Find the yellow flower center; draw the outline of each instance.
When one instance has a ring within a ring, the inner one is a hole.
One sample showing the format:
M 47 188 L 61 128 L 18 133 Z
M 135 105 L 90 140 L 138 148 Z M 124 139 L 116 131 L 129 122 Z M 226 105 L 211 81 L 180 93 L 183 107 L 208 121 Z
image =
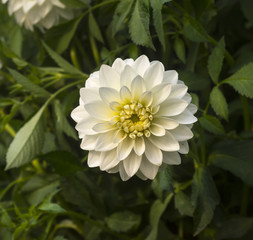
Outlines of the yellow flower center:
M 130 138 L 135 139 L 136 137 L 140 137 L 144 135 L 149 138 L 150 134 L 149 128 L 152 122 L 153 117 L 151 113 L 151 111 L 149 107 L 145 107 L 140 103 L 134 100 L 133 100 L 129 103 L 125 104 L 122 108 L 120 113 L 119 120 L 117 123 L 117 127 L 127 133 Z

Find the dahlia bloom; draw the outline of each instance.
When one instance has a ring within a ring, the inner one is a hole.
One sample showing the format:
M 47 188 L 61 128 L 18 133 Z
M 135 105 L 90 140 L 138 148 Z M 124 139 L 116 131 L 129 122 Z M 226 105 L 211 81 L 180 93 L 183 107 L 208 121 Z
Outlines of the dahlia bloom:
M 122 180 L 126 181 L 135 174 L 142 179 L 154 179 L 159 169 L 166 164 L 176 165 L 181 163 L 181 159 L 179 153 L 186 154 L 189 149 L 187 141 L 193 137 L 191 129 L 192 123 L 198 120 L 192 115 L 197 111 L 197 107 L 191 103 L 191 97 L 187 92 L 187 87 L 182 81 L 178 80 L 178 74 L 175 70 L 165 71 L 162 63 L 158 61 L 154 61 L 150 62 L 146 56 L 142 55 L 137 60 L 129 59 L 123 60 L 119 58 L 115 60 L 112 66 L 102 65 L 99 71 L 92 73 L 86 82 L 85 88 L 80 88 L 80 105 L 72 111 L 71 116 L 77 124 L 76 128 L 82 141 L 81 148 L 89 151 L 88 158 L 88 163 L 89 167 L 100 167 L 100 169 L 109 173 L 114 173 L 119 172 Z
M 16 20 L 19 25 L 23 25 L 29 30 L 33 31 L 34 25 L 38 27 L 42 30 L 44 29 L 48 29 L 55 25 L 59 24 L 61 20 L 65 19 L 68 20 L 74 18 L 74 12 L 70 9 L 66 9 L 64 4 L 63 4 L 58 0 L 2 0 L 3 4 L 4 3 L 8 2 L 8 11 L 11 16 L 13 13 Z

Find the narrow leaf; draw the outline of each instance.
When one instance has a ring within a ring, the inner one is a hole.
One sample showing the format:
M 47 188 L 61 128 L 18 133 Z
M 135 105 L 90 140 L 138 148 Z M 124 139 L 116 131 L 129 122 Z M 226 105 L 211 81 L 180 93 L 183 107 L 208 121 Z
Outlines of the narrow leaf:
M 92 36 L 96 39 L 102 43 L 104 42 L 103 39 L 101 32 L 97 23 L 92 13 L 93 12 L 90 12 L 89 17 L 89 30 Z
M 249 63 L 249 64 L 243 67 L 231 76 L 223 81 L 222 83 L 226 83 L 230 85 L 237 91 L 242 95 L 245 95 L 246 97 L 253 98 L 253 63 Z
M 9 71 L 13 77 L 17 82 L 18 83 L 23 86 L 24 89 L 32 93 L 36 96 L 47 98 L 50 97 L 50 93 L 41 87 L 35 84 L 29 80 L 24 76 L 15 70 L 11 69 L 9 69 Z
M 202 127 L 206 130 L 214 134 L 222 135 L 225 134 L 225 131 L 222 125 L 219 120 L 215 117 L 210 115 L 204 115 L 203 117 L 199 118 L 199 121 Z
M 66 60 L 53 50 L 47 45 L 43 42 L 43 44 L 45 48 L 50 56 L 58 65 L 59 66 L 65 70 L 65 71 L 69 73 L 74 74 L 82 75 L 83 73 L 76 68 L 68 62 Z
M 45 203 L 41 205 L 38 209 L 45 212 L 54 213 L 64 213 L 67 211 L 64 209 L 59 205 L 55 203 Z
M 148 7 L 144 1 L 145 0 L 137 0 L 135 4 L 134 10 L 129 24 L 130 34 L 132 39 L 136 44 L 141 45 L 148 47 L 154 48 L 151 38 L 149 28 L 149 19 L 150 21 L 149 11 Z
M 208 59 L 208 71 L 211 78 L 216 85 L 218 83 L 218 79 L 222 68 L 224 58 L 225 50 L 225 45 L 224 38 L 222 38 L 216 46 Z
M 186 60 L 185 53 L 185 46 L 183 40 L 177 37 L 176 39 L 175 37 L 174 45 L 174 49 L 177 56 L 184 64 Z
M 7 152 L 6 160 L 7 164 L 5 170 L 16 167 L 19 167 L 31 161 L 36 155 L 40 153 L 43 143 L 44 136 L 43 127 L 41 120 L 42 115 L 45 107 L 45 104 L 19 131 L 18 132 L 15 137 L 11 143 Z
M 161 0 L 150 0 L 153 11 L 153 18 L 154 24 L 159 40 L 161 43 L 163 47 L 164 50 L 165 48 L 164 34 L 163 25 L 162 12 L 162 8 L 163 4 Z
M 228 120 L 228 106 L 225 98 L 223 94 L 217 86 L 213 88 L 210 94 L 210 101 L 211 105 L 214 110 L 216 114 L 225 119 Z
M 207 167 L 200 167 L 198 168 L 197 168 L 193 178 L 192 189 L 193 187 L 192 196 L 192 201 L 195 208 L 194 213 L 194 236 L 198 235 L 211 221 L 213 217 L 213 214 L 216 206 L 219 202 L 219 196 L 215 185 L 212 177 Z

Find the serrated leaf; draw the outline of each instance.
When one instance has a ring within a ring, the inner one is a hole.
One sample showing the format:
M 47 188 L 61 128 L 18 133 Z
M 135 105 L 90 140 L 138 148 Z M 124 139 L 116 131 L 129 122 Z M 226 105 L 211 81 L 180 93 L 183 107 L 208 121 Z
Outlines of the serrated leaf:
M 220 116 L 225 119 L 228 120 L 228 106 L 225 98 L 223 94 L 217 86 L 213 88 L 210 94 L 210 103 L 215 112 L 218 116 Z
M 249 63 L 249 64 L 243 67 L 231 76 L 228 78 L 222 81 L 222 83 L 226 83 L 230 85 L 237 91 L 242 95 L 245 95 L 246 97 L 253 98 L 253 63 Z
M 173 193 L 170 193 L 163 202 L 159 199 L 156 200 L 153 204 L 150 211 L 150 224 L 152 228 L 151 231 L 145 240 L 155 240 L 157 239 L 158 227 L 160 219 L 163 213 L 167 207 L 173 196 Z
M 133 4 L 133 0 L 121 0 L 117 6 L 113 16 L 113 19 L 111 23 L 112 31 L 112 37 L 116 36 L 115 35 L 119 30 L 125 20 L 131 9 Z
M 218 83 L 218 79 L 222 68 L 225 52 L 225 45 L 224 38 L 222 38 L 213 50 L 209 58 L 208 59 L 208 71 L 211 78 L 216 85 Z
M 203 117 L 199 118 L 199 121 L 202 127 L 206 130 L 214 134 L 221 135 L 225 134 L 225 131 L 222 125 L 219 120 L 215 117 L 210 115 L 204 115 Z
M 66 176 L 73 175 L 74 173 L 83 169 L 80 162 L 72 153 L 65 151 L 53 151 L 55 152 L 51 152 L 43 156 L 43 160 L 44 159 L 51 164 L 54 168 L 56 173 L 62 175 L 62 176 Z
M 69 123 L 67 119 L 62 110 L 62 108 L 58 100 L 54 102 L 54 107 L 56 118 L 56 124 L 58 124 L 59 128 L 68 136 L 74 138 L 72 139 L 78 140 L 78 138 L 74 129 Z
M 174 45 L 174 49 L 177 56 L 184 64 L 186 60 L 185 53 L 185 46 L 183 40 L 177 37 L 176 39 L 175 37 Z
M 186 37 L 190 40 L 196 42 L 207 42 L 209 41 L 209 37 L 206 31 L 202 25 L 195 19 L 192 17 L 188 15 L 185 20 L 184 24 L 184 28 L 183 30 Z
M 231 141 L 225 141 L 220 143 L 215 146 L 215 149 L 209 157 L 212 164 L 228 171 L 242 179 L 246 183 L 253 186 L 253 164 L 252 160 L 253 152 L 253 141 L 248 140 L 246 141 L 235 141 L 229 140 Z
M 131 37 L 134 43 L 148 47 L 154 48 L 150 34 L 149 27 L 150 16 L 148 7 L 144 1 L 145 0 L 137 0 L 135 4 L 134 10 L 129 24 L 129 28 Z
M 118 212 L 113 214 L 107 218 L 106 219 L 106 220 L 108 227 L 114 231 L 119 232 L 126 232 L 130 230 L 135 226 L 137 226 L 139 225 L 141 220 L 141 216 L 136 214 L 129 211 L 125 211 L 121 212 Z
M 163 25 L 162 12 L 162 8 L 163 4 L 161 0 L 152 0 L 150 1 L 153 11 L 153 18 L 155 29 L 157 33 L 159 40 L 161 43 L 163 47 L 164 50 L 165 48 L 164 34 Z
M 211 175 L 207 167 L 198 167 L 195 172 L 193 179 L 192 188 L 193 188 L 192 193 L 192 202 L 194 206 L 194 236 L 198 235 L 202 230 L 206 228 L 207 225 L 211 222 L 216 205 L 219 203 L 219 197 L 215 184 Z
M 54 213 L 64 213 L 67 211 L 64 209 L 59 205 L 55 203 L 43 203 L 38 209 L 45 212 Z
M 46 43 L 58 53 L 60 54 L 66 50 L 70 43 L 76 31 L 78 25 L 82 18 L 80 17 L 76 19 L 75 19 L 51 28 L 47 31 L 44 38 Z
M 17 82 L 18 83 L 23 86 L 24 89 L 32 93 L 36 96 L 47 98 L 50 97 L 51 94 L 47 91 L 41 87 L 35 84 L 29 80 L 24 76 L 15 70 L 13 69 L 9 69 L 9 71 L 13 77 Z
M 7 164 L 5 170 L 16 167 L 19 167 L 31 161 L 36 155 L 40 153 L 43 144 L 44 136 L 43 126 L 41 121 L 41 117 L 45 108 L 44 104 L 43 107 L 24 125 L 17 133 L 10 145 L 7 152 L 6 159 Z
M 93 12 L 90 12 L 89 17 L 89 30 L 91 35 L 96 39 L 102 43 L 104 42 L 103 39 L 101 32 L 97 23 L 92 13 Z
M 53 60 L 62 68 L 67 72 L 73 74 L 83 75 L 83 73 L 68 62 L 56 52 L 49 47 L 48 45 L 43 42 L 43 44 L 48 53 Z

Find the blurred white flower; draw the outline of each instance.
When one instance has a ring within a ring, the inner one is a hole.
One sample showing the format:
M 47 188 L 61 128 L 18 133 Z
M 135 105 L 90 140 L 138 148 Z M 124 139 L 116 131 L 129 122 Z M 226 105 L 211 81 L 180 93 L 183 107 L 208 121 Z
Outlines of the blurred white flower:
M 119 172 L 123 181 L 127 180 L 135 174 L 143 179 L 154 179 L 159 169 L 162 165 L 169 164 L 173 165 L 182 163 L 179 153 L 186 154 L 189 149 L 187 141 L 194 136 L 190 129 L 192 125 L 197 119 L 192 115 L 197 111 L 197 107 L 191 103 L 191 97 L 187 92 L 187 87 L 182 81 L 178 80 L 178 74 L 175 70 L 165 71 L 162 63 L 158 61 L 151 61 L 144 55 L 135 60 L 132 59 L 116 59 L 111 67 L 107 65 L 102 65 L 100 70 L 90 75 L 86 82 L 86 87 L 80 89 L 80 105 L 72 111 L 71 116 L 77 123 L 76 128 L 79 133 L 79 137 L 82 138 L 81 148 L 89 151 L 88 160 L 89 167 L 100 167 L 101 170 L 111 173 Z
M 35 25 L 41 29 L 41 30 L 50 28 L 55 25 L 59 24 L 61 20 L 65 19 L 68 20 L 74 18 L 74 11 L 71 9 L 67 9 L 64 4 L 63 4 L 58 0 L 2 0 L 3 4 L 8 2 L 8 9 L 9 15 L 14 14 L 16 20 L 19 25 L 23 25 L 29 30 L 33 31 Z

